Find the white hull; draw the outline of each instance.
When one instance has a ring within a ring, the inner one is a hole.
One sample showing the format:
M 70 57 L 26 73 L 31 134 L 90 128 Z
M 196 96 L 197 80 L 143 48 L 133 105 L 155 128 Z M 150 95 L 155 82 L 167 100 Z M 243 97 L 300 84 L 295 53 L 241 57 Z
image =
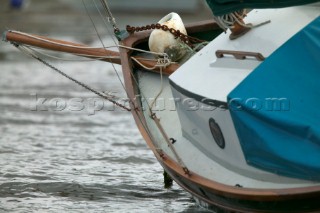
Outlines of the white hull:
M 257 209 L 268 209 L 264 206 L 270 201 L 276 206 L 270 212 L 279 212 L 276 208 L 293 209 L 304 208 L 301 203 L 305 204 L 310 209 L 318 208 L 317 204 L 313 202 L 320 188 L 319 182 L 287 177 L 250 166 L 246 161 L 229 112 L 227 100 L 227 95 L 261 63 L 255 59 L 237 60 L 231 57 L 217 58 L 214 54 L 218 49 L 257 52 L 267 57 L 280 46 L 320 14 L 319 9 L 306 6 L 301 8 L 296 7 L 287 9 L 256 11 L 251 12 L 246 22 L 260 23 L 271 17 L 271 23 L 252 30 L 242 37 L 232 41 L 228 40 L 230 32 L 220 35 L 168 77 L 155 73 L 135 69 L 135 80 L 127 78 L 127 85 L 131 92 L 128 96 L 138 95 L 137 107 L 141 104 L 143 111 L 133 113 L 139 128 L 146 141 L 161 164 L 177 183 L 201 202 L 228 210 L 243 212 L 264 212 Z M 209 125 L 212 120 L 219 125 L 225 144 L 216 142 L 216 138 L 212 134 Z M 284 25 L 294 26 L 289 30 L 282 31 Z M 127 69 L 129 62 L 125 61 L 123 68 Z M 275 39 L 275 32 L 281 32 Z
M 157 101 L 156 106 L 153 110 L 160 119 L 161 124 L 170 138 L 177 140 L 174 147 L 188 169 L 206 178 L 231 186 L 240 185 L 249 188 L 292 188 L 306 186 L 318 185 L 320 183 L 284 177 L 258 169 L 248 165 L 245 159 L 228 109 L 210 106 L 182 93 L 169 84 L 169 79 L 163 78 L 163 91 Z M 278 47 L 303 27 L 310 22 L 312 17 L 316 17 L 319 13 L 316 9 L 310 8 L 303 10 L 292 8 L 284 10 L 253 11 L 253 16 L 248 15 L 248 21 L 257 23 L 264 21 L 274 13 L 279 14 L 272 19 L 270 24 L 253 30 L 243 37 L 231 42 L 226 34 L 222 34 L 187 62 L 183 66 L 170 76 L 170 80 L 191 94 L 198 95 L 207 99 L 226 102 L 226 95 L 248 75 L 260 62 L 254 61 L 244 62 L 234 59 L 217 59 L 214 52 L 219 49 L 252 51 L 261 53 L 267 57 Z M 144 73 L 139 78 L 141 94 L 148 100 L 150 105 L 161 89 L 161 82 L 158 74 Z M 155 146 L 159 148 L 174 159 L 176 158 L 167 144 L 155 123 L 150 117 L 149 110 L 144 111 L 148 123 L 148 127 L 155 139 Z M 208 124 L 209 118 L 213 118 L 219 124 L 225 140 L 225 148 L 221 149 L 214 141 Z M 285 22 L 290 23 L 295 22 L 295 27 L 281 34 L 282 36 L 277 39 L 266 39 L 272 37 L 270 33 L 281 29 Z M 296 14 L 295 18 L 288 19 L 292 14 Z M 148 105 L 143 101 L 146 110 Z M 304 13 L 309 15 L 299 15 L 298 13 Z M 259 45 L 263 41 L 265 45 Z

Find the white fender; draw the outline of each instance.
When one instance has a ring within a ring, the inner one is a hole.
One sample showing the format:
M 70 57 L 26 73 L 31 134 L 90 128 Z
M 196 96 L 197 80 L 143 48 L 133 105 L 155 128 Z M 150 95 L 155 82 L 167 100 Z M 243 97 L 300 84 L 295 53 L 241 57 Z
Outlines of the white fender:
M 162 29 L 154 29 L 149 38 L 149 47 L 150 51 L 156 52 L 159 53 L 164 53 L 166 52 L 173 61 L 176 61 L 180 59 L 186 52 L 186 51 L 182 46 L 183 42 L 179 39 L 176 39 L 170 32 L 161 30 Z M 172 12 L 164 17 L 158 22 L 159 24 L 168 26 L 170 28 L 174 28 L 175 30 L 179 30 L 182 33 L 187 35 L 187 33 L 185 27 L 181 18 L 177 13 Z

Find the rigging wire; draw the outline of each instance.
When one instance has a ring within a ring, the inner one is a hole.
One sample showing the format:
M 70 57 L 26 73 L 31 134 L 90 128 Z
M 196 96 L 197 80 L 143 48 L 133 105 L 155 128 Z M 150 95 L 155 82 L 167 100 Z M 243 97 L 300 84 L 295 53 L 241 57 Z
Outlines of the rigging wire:
M 107 0 L 100 0 L 101 3 L 105 10 L 105 11 L 107 14 L 109 18 L 109 22 L 113 22 L 112 23 L 114 30 L 115 34 L 116 33 L 120 32 L 119 28 L 117 26 L 115 19 L 112 14 L 110 8 L 109 8 Z
M 165 53 L 160 53 L 142 50 L 143 49 L 138 49 L 117 44 L 117 43 L 112 36 L 112 39 L 114 43 L 118 48 L 118 49 L 123 48 L 152 54 L 156 55 L 161 56 L 168 59 L 168 55 Z M 86 5 L 84 5 L 85 7 L 88 15 L 93 25 L 99 39 L 101 43 L 104 47 L 105 48 L 103 41 L 92 18 L 89 13 L 87 9 Z M 107 4 L 108 3 L 103 0 L 100 1 L 104 3 L 102 3 L 105 8 L 107 13 L 112 20 L 115 20 Z M 94 0 L 92 0 L 102 19 L 103 20 L 110 35 L 113 35 L 111 34 L 109 30 L 108 25 L 105 21 L 105 20 L 98 6 Z M 112 63 L 115 72 L 116 72 L 117 75 L 119 80 L 123 86 L 124 89 L 127 94 L 124 84 L 121 79 L 116 69 Z M 158 64 L 154 67 L 165 67 L 171 64 L 167 62 L 164 64 Z M 152 106 L 149 105 L 147 102 L 150 113 L 152 110 Z M 133 76 L 133 80 L 134 79 L 136 84 L 138 84 L 135 77 Z M 135 59 L 133 60 L 139 63 L 137 64 L 142 64 Z M 145 100 L 147 100 L 143 94 L 141 94 Z M 130 100 L 132 104 L 135 103 L 131 100 Z M 133 74 L 133 73 L 130 72 L 132 76 Z M 162 93 L 160 92 L 158 96 L 157 97 Z M 83 4 L 84 4 L 84 1 L 82 0 Z M 127 95 L 129 98 L 128 94 Z
M 40 49 L 42 50 L 42 48 L 37 48 L 29 45 L 25 45 L 23 46 L 27 47 L 37 53 L 47 57 L 50 58 L 62 61 L 70 61 L 83 62 L 87 62 L 99 60 L 106 59 L 121 59 L 117 56 L 108 56 L 102 57 L 93 55 L 85 54 L 75 54 L 76 56 L 83 57 L 89 57 L 93 59 L 74 59 L 70 58 L 68 59 L 60 57 L 55 56 L 50 54 L 45 53 L 42 51 L 37 50 L 35 49 Z
M 157 95 L 156 95 L 155 99 L 150 105 L 147 100 L 147 103 L 149 112 L 149 116 L 153 119 L 167 144 L 170 148 L 174 156 L 185 172 L 187 174 L 189 174 L 189 171 L 176 151 L 161 124 L 159 119 L 156 115 L 152 110 L 153 106 L 163 91 L 163 74 L 162 72 L 163 68 L 171 64 L 170 60 L 166 54 L 164 54 L 164 59 L 158 61 L 157 65 L 153 69 L 160 66 L 161 78 L 161 89 Z M 101 2 L 109 16 L 109 22 L 110 18 L 114 28 L 115 33 L 119 32 L 119 30 L 116 26 L 115 20 L 107 4 L 106 0 L 101 0 Z M 130 103 L 135 107 L 133 109 L 144 128 L 149 137 L 153 138 L 151 133 L 147 126 L 139 115 L 138 110 L 134 105 L 134 102 L 130 99 Z M 93 25 L 99 39 L 105 49 L 105 46 L 93 20 L 89 13 L 87 8 L 83 0 L 82 1 L 85 7 L 88 15 Z M 114 65 L 112 65 L 127 95 L 128 98 L 129 96 L 121 79 Z M 38 60 L 57 71 L 54 67 L 38 58 L 35 58 Z M 164 152 L 158 147 L 156 147 L 156 150 L 161 156 Z M 137 85 L 138 83 L 133 73 L 129 71 Z M 120 47 L 113 38 L 113 41 L 118 48 Z M 99 8 L 97 9 L 102 17 Z M 97 6 L 94 0 L 92 0 L 96 6 Z M 126 109 L 131 112 L 131 109 Z M 123 108 L 125 106 L 119 106 Z M 108 26 L 107 29 L 109 32 Z M 104 21 L 103 17 L 102 18 Z
M 82 0 L 82 2 L 85 8 L 86 12 L 92 23 L 96 33 L 103 47 L 106 48 L 102 39 L 92 18 L 84 1 L 85 0 Z M 121 84 L 127 96 L 128 97 L 129 97 L 124 84 L 120 77 L 120 76 L 115 66 L 111 61 L 110 59 L 110 62 L 117 76 L 117 77 Z M 97 7 L 97 6 L 94 0 L 92 0 L 96 7 Z M 116 42 L 113 40 L 116 46 L 117 46 Z M 129 101 L 133 104 L 132 100 Z
M 142 52 L 149 53 L 156 55 L 163 56 L 164 58 L 168 58 L 168 55 L 165 53 L 157 53 L 134 48 L 130 47 L 122 46 L 123 45 L 118 45 L 116 41 L 113 38 L 114 43 L 118 46 L 119 50 L 121 48 L 125 48 Z M 135 112 L 141 124 L 144 128 L 147 134 L 150 138 L 154 138 L 153 137 L 148 127 L 143 121 L 143 120 L 138 113 L 136 108 L 135 107 Z M 106 6 L 105 8 L 107 12 L 108 15 L 109 13 L 109 18 L 114 21 L 115 20 L 107 4 L 106 0 L 101 0 L 102 4 Z M 140 93 L 142 96 L 146 101 L 148 108 L 149 111 L 152 112 L 152 109 L 144 94 L 140 91 Z M 107 25 L 108 25 L 102 15 L 99 9 L 96 4 L 97 9 L 105 24 L 109 33 L 110 34 L 111 34 L 109 30 Z M 138 85 L 137 79 L 136 78 L 130 69 L 130 74 L 132 77 L 136 85 Z M 156 147 L 156 151 L 161 155 L 162 151 L 163 150 L 158 147 Z M 134 102 L 132 101 L 131 102 L 134 106 Z M 116 29 L 115 32 L 116 34 Z M 127 95 L 129 98 L 128 94 Z
M 96 2 L 94 1 L 96 0 L 92 0 L 92 2 L 93 2 L 95 6 L 97 11 L 98 11 L 99 15 L 101 18 L 108 32 L 108 33 L 111 37 L 111 40 L 112 38 L 114 44 L 117 45 L 117 42 L 114 36 L 114 33 L 111 33 L 109 29 L 109 25 L 106 21 L 105 18 L 100 10 L 100 9 Z M 110 24 L 110 17 L 108 17 L 108 21 Z M 115 19 L 114 17 L 113 19 Z
M 100 16 L 104 23 L 109 34 L 110 34 L 113 41 L 115 45 L 119 48 L 127 48 L 129 49 L 141 51 L 140 49 L 137 49 L 120 45 L 118 45 L 118 44 L 114 38 L 113 34 L 110 31 L 107 23 L 100 10 L 98 6 L 94 0 L 92 0 L 95 5 L 96 8 L 100 15 Z M 130 99 L 131 100 L 129 100 L 132 105 L 133 106 L 132 111 L 136 113 L 137 117 L 138 118 L 140 123 L 143 127 L 149 137 L 149 138 L 153 140 L 153 137 L 147 125 L 146 125 L 141 117 L 138 112 L 139 111 L 137 107 L 135 105 L 134 101 Z M 129 98 L 129 95 L 126 90 L 124 84 L 121 79 L 116 69 L 112 63 L 114 70 L 126 93 L 128 98 Z M 90 15 L 89 14 L 87 9 L 86 8 L 87 12 L 88 16 L 89 16 L 99 38 L 102 45 L 104 46 L 104 44 L 100 36 Z M 131 74 L 136 84 L 139 84 L 134 76 L 130 69 L 130 74 Z M 157 152 L 162 152 L 162 150 L 157 149 Z M 111 11 L 109 9 L 110 13 L 111 14 Z M 113 17 L 114 16 L 110 15 L 111 16 Z
M 25 46 L 21 45 L 17 43 L 12 42 L 12 44 L 22 52 L 28 55 L 42 63 L 61 75 L 65 77 L 79 85 L 86 89 L 103 98 L 109 101 L 119 107 L 126 110 L 127 111 L 131 111 L 131 109 L 120 103 L 114 100 L 113 101 L 114 96 L 111 96 L 105 93 L 101 92 L 100 92 L 85 84 L 79 81 L 68 75 L 52 65 L 35 54 L 35 52 L 33 52 L 33 50 Z
M 149 137 L 152 141 L 156 141 L 153 138 L 153 136 L 148 127 L 147 124 L 145 124 L 143 119 L 142 118 L 139 114 L 137 109 L 136 107 L 134 112 L 136 113 L 140 123 L 144 128 L 144 129 Z M 114 43 L 118 46 L 118 49 L 123 48 L 125 48 L 133 50 L 137 50 L 141 52 L 145 52 L 150 53 L 147 51 L 130 47 L 122 46 L 123 45 L 118 45 L 116 41 L 113 39 Z M 136 85 L 138 85 L 138 83 L 136 78 L 134 74 L 130 69 L 130 74 Z M 111 34 L 109 30 L 108 25 L 102 15 L 98 7 L 97 9 L 99 12 L 102 19 L 107 27 L 108 32 Z M 140 91 L 141 96 L 146 100 L 147 106 L 150 111 L 150 106 L 145 95 Z M 106 10 L 110 11 L 109 15 L 109 19 L 110 18 L 114 20 L 114 18 L 111 13 L 111 12 L 108 7 L 107 7 L 108 9 Z M 156 147 L 156 150 L 159 154 L 162 153 L 162 149 Z M 160 55 L 157 53 L 152 52 L 152 54 Z M 134 105 L 134 103 L 132 100 L 132 104 Z M 107 6 L 107 5 L 106 2 L 104 2 L 106 5 Z M 103 2 L 103 0 L 100 1 Z M 113 38 L 113 36 L 111 37 Z

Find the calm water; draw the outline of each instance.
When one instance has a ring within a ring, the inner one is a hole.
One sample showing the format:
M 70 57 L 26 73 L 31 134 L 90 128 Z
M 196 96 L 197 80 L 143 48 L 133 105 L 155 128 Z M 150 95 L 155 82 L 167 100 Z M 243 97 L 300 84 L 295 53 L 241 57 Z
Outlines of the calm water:
M 0 189 L 0 212 L 178 212 L 201 212 L 205 211 L 196 205 L 189 195 L 176 185 L 169 189 L 163 187 L 162 169 L 151 152 L 146 146 L 137 129 L 130 113 L 119 110 L 113 110 L 111 105 L 98 99 L 94 105 L 92 100 L 95 96 L 49 69 L 43 65 L 19 52 L 8 44 L 1 43 L 0 60 Z M 60 62 L 54 61 L 53 63 L 69 74 L 101 91 L 110 90 L 116 92 L 121 98 L 125 96 L 121 85 L 111 66 L 103 62 Z M 75 98 L 81 98 L 83 106 L 81 111 L 74 109 L 71 100 Z M 59 107 L 63 101 L 67 104 L 63 110 Z M 58 100 L 58 106 L 54 106 L 54 100 Z

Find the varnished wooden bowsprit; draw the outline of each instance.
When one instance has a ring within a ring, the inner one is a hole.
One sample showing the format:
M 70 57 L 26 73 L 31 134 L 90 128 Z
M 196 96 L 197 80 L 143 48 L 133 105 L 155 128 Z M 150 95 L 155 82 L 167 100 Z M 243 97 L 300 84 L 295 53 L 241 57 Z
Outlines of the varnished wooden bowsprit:
M 91 58 L 95 58 L 112 63 L 121 64 L 119 53 L 114 51 L 107 50 L 103 48 L 97 48 L 91 47 L 81 44 L 49 38 L 37 35 L 32 35 L 16 31 L 7 31 L 4 36 L 4 40 L 8 41 L 13 42 L 19 45 L 20 44 L 28 45 L 45 49 L 55 51 L 63 52 L 86 57 Z
M 90 47 L 86 45 L 60 40 L 44 37 L 45 36 L 33 35 L 16 31 L 8 31 L 4 33 L 3 40 L 8 41 L 14 43 L 18 45 L 20 44 L 32 46 L 54 51 L 62 52 L 80 56 L 99 60 L 117 64 L 121 64 L 122 63 L 119 52 L 108 50 L 104 48 Z M 139 63 L 133 62 L 136 66 L 141 67 L 141 65 L 148 67 L 153 67 L 158 63 L 153 60 L 148 60 L 141 57 L 135 57 Z M 163 74 L 169 75 L 175 71 L 180 65 L 173 64 L 163 68 Z M 157 72 L 160 68 L 156 68 L 153 72 Z M 132 50 L 128 50 L 128 52 L 132 52 Z

